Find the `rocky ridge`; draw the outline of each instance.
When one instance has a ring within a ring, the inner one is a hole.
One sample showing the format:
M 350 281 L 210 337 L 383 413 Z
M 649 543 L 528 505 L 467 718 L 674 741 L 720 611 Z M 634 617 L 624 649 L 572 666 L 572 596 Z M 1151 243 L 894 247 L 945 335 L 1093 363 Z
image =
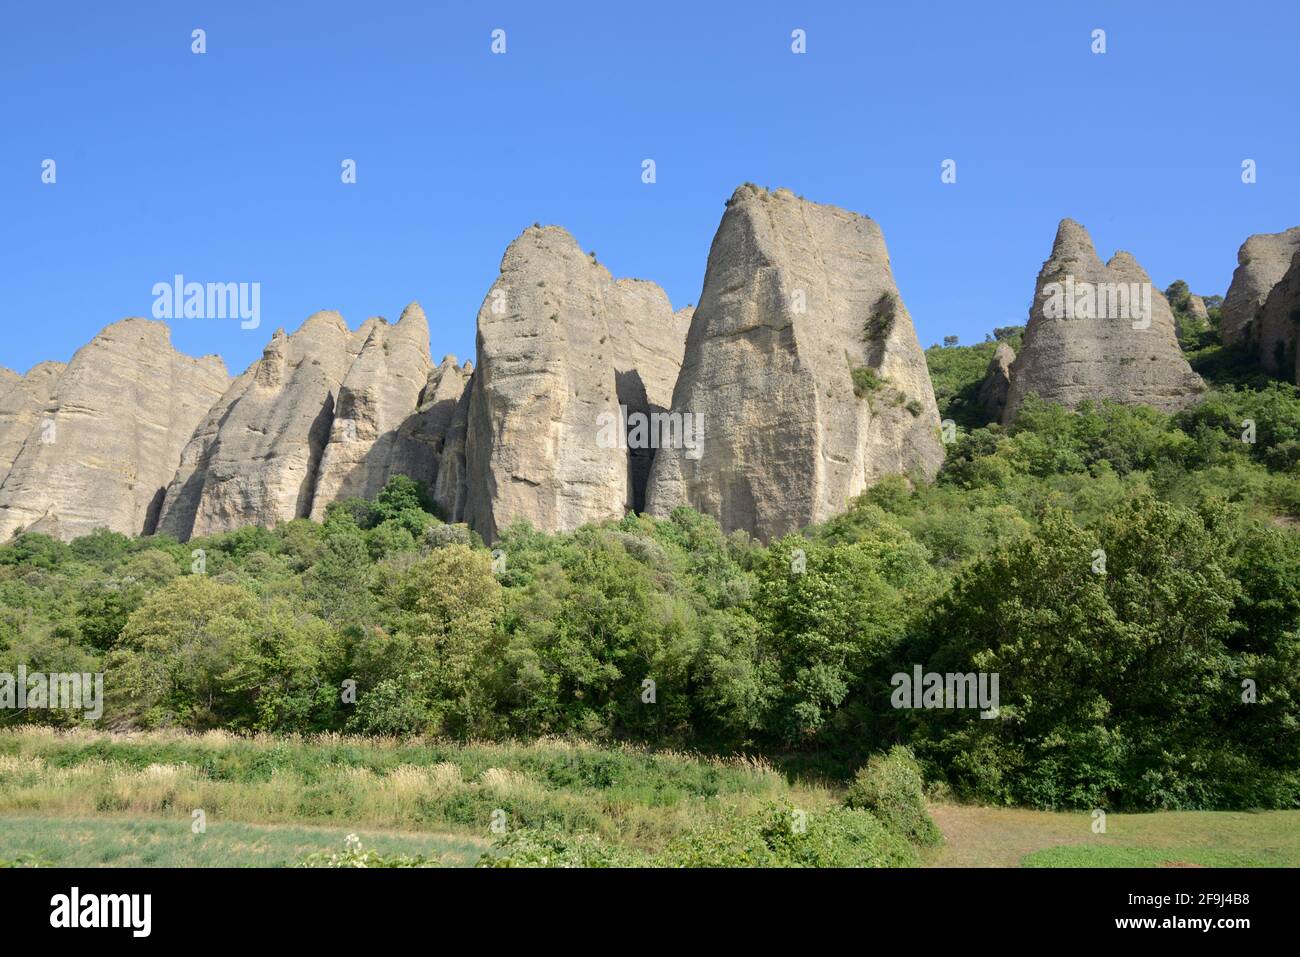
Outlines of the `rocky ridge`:
M 375 317 L 353 332 L 337 312 L 317 312 L 291 334 L 277 329 L 260 359 L 232 381 L 217 358 L 191 359 L 172 350 L 165 324 L 133 318 L 108 326 L 67 365 L 43 363 L 22 376 L 0 368 L 0 538 L 24 528 L 70 538 L 102 526 L 129 534 L 163 532 L 181 539 L 307 517 L 321 520 L 332 501 L 373 496 L 395 474 L 422 481 L 445 520 L 466 523 L 490 543 L 515 520 L 555 533 L 641 511 L 664 517 L 683 504 L 715 517 L 724 529 L 770 539 L 825 520 L 885 474 L 927 480 L 943 462 L 942 432 L 929 373 L 877 223 L 857 213 L 746 184 L 733 193 L 711 246 L 699 306 L 674 310 L 662 288 L 649 280 L 617 279 L 560 226 L 533 226 L 511 243 L 479 311 L 476 362 L 430 359 L 428 318 L 413 302 L 395 324 Z M 1038 279 L 1022 346 L 997 345 L 977 398 L 987 415 L 1009 423 L 1029 393 L 1073 407 L 1086 400 L 1110 399 L 1173 411 L 1195 400 L 1204 387 L 1179 351 L 1171 308 L 1133 257 L 1121 251 L 1103 264 L 1082 225 L 1064 219 Z M 1299 229 L 1247 240 L 1223 312 L 1258 350 L 1268 371 L 1295 379 L 1300 289 Z M 1193 319 L 1208 319 L 1203 300 L 1190 294 L 1180 309 Z M 1116 301 L 1140 311 L 1111 317 Z

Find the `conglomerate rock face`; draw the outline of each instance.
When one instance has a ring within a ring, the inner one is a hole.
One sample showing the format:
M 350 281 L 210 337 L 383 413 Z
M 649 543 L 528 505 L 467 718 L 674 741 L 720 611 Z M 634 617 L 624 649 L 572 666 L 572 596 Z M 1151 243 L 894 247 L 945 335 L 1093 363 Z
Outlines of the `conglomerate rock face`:
M 465 497 L 463 518 L 489 542 L 509 523 L 522 519 L 541 529 L 566 532 L 588 522 L 621 516 L 637 505 L 637 467 L 623 422 L 667 400 L 681 360 L 686 325 L 660 288 L 648 282 L 615 279 L 562 228 L 551 226 L 526 229 L 505 251 L 499 276 L 479 310 L 477 360 L 468 402 L 465 447 Z
M 1238 265 L 1221 308 L 1221 320 L 1220 331 L 1223 342 L 1230 345 L 1251 340 L 1254 336 L 1253 325 L 1274 286 L 1280 281 L 1290 266 L 1296 252 L 1300 250 L 1300 227 L 1294 227 L 1280 233 L 1251 235 L 1238 251 Z
M 1026 396 L 1032 394 L 1073 409 L 1086 400 L 1150 405 L 1167 412 L 1180 409 L 1195 401 L 1205 385 L 1189 366 L 1177 341 L 1175 320 L 1167 302 L 1131 254 L 1118 251 L 1107 264 L 1101 262 L 1084 227 L 1070 219 L 1061 221 L 1050 257 L 1040 271 L 1022 345 L 1013 365 L 1003 421 L 1012 422 Z
M 894 278 L 881 229 L 866 216 L 745 184 L 732 195 L 710 250 L 699 306 L 674 311 L 663 289 L 649 281 L 615 278 L 560 227 L 531 227 L 510 244 L 478 316 L 477 362 L 431 361 L 428 319 L 413 302 L 395 324 L 372 318 L 353 333 L 337 312 L 317 312 L 291 335 L 277 330 L 260 360 L 232 382 L 217 358 L 190 359 L 174 351 L 164 324 L 135 318 L 109 326 L 64 366 L 44 362 L 24 376 L 0 368 L 0 538 L 24 528 L 71 538 L 102 526 L 132 534 L 164 532 L 181 539 L 324 514 L 332 501 L 373 496 L 398 473 L 423 483 L 448 522 L 466 523 L 490 543 L 514 520 L 557 533 L 636 511 L 662 516 L 687 505 L 765 541 L 827 519 L 885 474 L 932 478 L 944 458 L 939 417 L 925 358 Z M 1086 400 L 1109 399 L 1173 410 L 1192 402 L 1204 388 L 1179 351 L 1171 308 L 1134 259 L 1122 251 L 1102 264 L 1083 226 L 1065 219 L 1040 274 L 1020 354 L 999 343 L 978 397 L 988 415 L 1009 423 L 1030 393 L 1073 407 Z M 1248 240 L 1223 313 L 1270 371 L 1294 379 L 1300 318 L 1300 234 L 1300 229 Z M 1189 295 L 1188 315 L 1205 319 L 1204 302 Z
M 1203 298 L 1195 294 L 1188 294 L 1186 305 L 1187 314 L 1191 319 L 1204 321 L 1209 319 L 1209 314 Z
M 0 484 L 4 480 L 32 430 L 54 407 L 56 385 L 67 365 L 56 362 L 44 362 L 34 366 L 24 377 L 7 369 L 0 368 Z
M 249 524 L 267 526 L 310 515 L 319 465 L 331 436 L 335 406 L 345 375 L 379 323 L 369 321 L 354 335 L 337 312 L 317 312 L 291 336 L 278 329 L 259 360 L 234 383 L 193 434 L 184 451 L 163 503 L 158 529 L 181 539 L 227 531 Z
M 391 326 L 382 320 L 374 321 L 357 357 L 352 362 L 340 386 L 328 442 L 321 457 L 315 481 L 311 517 L 320 521 L 329 503 L 348 497 L 373 498 L 394 474 L 433 478 L 436 472 L 441 435 L 431 428 L 430 416 L 420 414 L 421 399 L 434 368 L 430 357 L 428 321 L 418 303 L 408 305 L 397 324 Z M 449 418 L 451 409 L 440 409 Z
M 19 530 L 40 531 L 69 540 L 101 527 L 132 536 L 153 531 L 163 493 L 190 433 L 230 381 L 219 357 L 189 358 L 172 349 L 166 323 L 131 317 L 108 326 L 76 354 L 64 370 L 54 364 L 34 369 L 23 381 L 29 393 L 9 406 L 12 389 L 2 401 L 5 447 L 19 446 L 0 488 L 0 541 Z
M 434 500 L 447 520 L 459 522 L 463 520 L 468 492 L 466 474 L 466 442 L 473 371 L 473 363 L 466 361 L 463 366 L 457 367 L 455 356 L 447 356 L 439 369 L 435 386 L 427 403 L 440 423 L 446 413 L 446 423 L 439 455 L 439 466 L 432 492 Z
M 1016 357 L 1014 350 L 1005 342 L 999 342 L 989 363 L 979 392 L 978 401 L 985 414 L 993 421 L 1001 421 L 1010 387 L 1010 377 L 1011 369 Z
M 1255 321 L 1256 329 L 1254 336 L 1261 366 L 1272 374 L 1300 384 L 1300 249 L 1297 249 L 1289 268 L 1280 281 L 1275 284 Z
M 937 408 L 924 356 L 894 281 L 882 233 L 871 219 L 838 208 L 806 202 L 784 189 L 771 192 L 747 184 L 734 192 L 711 247 L 701 298 L 694 314 L 671 409 L 695 441 L 658 449 L 647 492 L 647 511 L 661 516 L 684 504 L 714 516 L 727 531 L 741 529 L 766 540 L 830 517 L 881 476 L 892 473 L 933 476 L 943 459 Z

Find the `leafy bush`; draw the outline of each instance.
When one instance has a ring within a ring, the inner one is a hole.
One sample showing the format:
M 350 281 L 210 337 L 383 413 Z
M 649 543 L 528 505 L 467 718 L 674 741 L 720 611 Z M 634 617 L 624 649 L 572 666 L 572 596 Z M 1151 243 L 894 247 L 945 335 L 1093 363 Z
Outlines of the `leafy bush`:
M 950 594 L 940 601 L 926 634 L 899 658 L 939 672 L 988 672 L 1000 675 L 1001 703 L 998 720 L 982 720 L 965 711 L 909 712 L 906 734 L 923 756 L 945 769 L 958 792 L 978 801 L 1045 807 L 1188 808 L 1290 806 L 1300 799 L 1294 770 L 1300 757 L 1296 702 L 1300 702 L 1300 673 L 1294 670 L 1298 645 L 1288 591 L 1277 594 L 1279 619 L 1253 618 L 1259 593 L 1248 599 L 1236 574 L 1242 560 L 1281 563 L 1270 576 L 1294 567 L 1290 550 L 1234 556 L 1226 509 L 1211 502 L 1198 512 L 1139 495 L 1089 529 L 1058 513 L 1048 516 L 1037 532 L 1000 548 L 962 574 Z M 1242 699 L 1243 677 L 1259 683 L 1268 674 L 1269 698 L 1250 705 Z
M 45 534 L 20 532 L 8 543 L 0 549 L 0 565 L 19 566 L 44 569 L 55 569 L 73 555 L 70 546 Z
M 865 325 L 863 332 L 866 341 L 873 342 L 887 338 L 892 331 L 896 320 L 899 304 L 896 296 L 888 291 L 881 294 L 874 306 L 872 312 Z
M 603 841 L 599 836 L 587 833 L 569 834 L 553 828 L 520 828 L 509 831 L 494 843 L 493 851 L 482 855 L 477 866 L 491 868 L 593 868 L 645 866 L 648 862 L 644 856 Z
M 979 401 L 980 390 L 996 346 L 990 342 L 967 346 L 931 346 L 925 353 L 941 418 L 954 420 L 958 425 L 968 428 L 978 428 L 989 423 L 989 416 Z
M 874 369 L 866 366 L 852 368 L 851 373 L 855 397 L 863 398 L 877 391 L 883 387 L 884 381 Z
M 923 791 L 924 782 L 919 766 L 911 752 L 903 746 L 895 744 L 886 755 L 872 755 L 867 765 L 857 771 L 845 797 L 845 806 L 870 811 L 889 830 L 913 844 L 932 846 L 942 843 L 942 836 L 927 811 Z
M 834 807 L 804 812 L 785 804 L 773 804 L 761 813 L 741 816 L 727 822 L 693 832 L 673 841 L 654 859 L 658 865 L 672 867 L 880 867 L 910 866 L 916 863 L 916 854 L 904 840 L 885 828 L 872 814 L 862 810 Z
M 479 862 L 480 867 L 876 867 L 910 866 L 916 863 L 916 854 L 903 839 L 887 830 L 872 814 L 859 810 L 833 807 L 803 812 L 786 803 L 774 803 L 755 813 L 735 814 L 725 821 L 685 833 L 671 841 L 661 852 L 650 854 L 620 848 L 590 833 L 567 834 L 553 828 L 521 828 L 507 832 Z

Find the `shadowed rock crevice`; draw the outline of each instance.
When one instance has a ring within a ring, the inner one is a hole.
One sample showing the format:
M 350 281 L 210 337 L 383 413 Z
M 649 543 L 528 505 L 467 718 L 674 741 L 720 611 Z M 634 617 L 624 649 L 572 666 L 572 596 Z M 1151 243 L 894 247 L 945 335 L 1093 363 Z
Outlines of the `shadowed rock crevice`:
M 308 453 L 304 478 L 299 493 L 294 518 L 306 518 L 312 514 L 312 504 L 315 498 L 319 479 L 319 472 L 334 420 L 335 400 L 333 395 L 328 395 L 322 405 L 320 412 L 309 428 L 307 439 Z
M 143 527 L 140 534 L 148 536 L 155 534 L 159 517 L 166 492 L 166 486 L 160 486 L 150 501 L 146 511 L 146 515 Z
M 474 376 L 472 363 L 467 362 L 457 370 L 454 357 L 449 357 L 451 361 L 450 370 L 439 379 L 438 395 L 452 395 L 459 391 L 450 416 L 441 445 L 438 470 L 433 491 L 434 500 L 448 521 L 463 521 L 468 493 L 466 474 L 466 442 L 472 381 Z M 441 399 L 436 402 L 441 407 Z
M 642 415 L 648 421 L 652 412 L 664 410 L 650 406 L 644 384 L 637 370 L 621 371 L 615 370 L 617 400 L 621 408 L 626 410 L 627 420 L 624 424 L 624 438 L 627 445 L 627 458 L 628 480 L 631 488 L 632 508 L 639 513 L 644 511 L 646 487 L 655 451 L 651 445 L 645 443 L 643 434 L 641 441 L 637 441 L 635 415 Z

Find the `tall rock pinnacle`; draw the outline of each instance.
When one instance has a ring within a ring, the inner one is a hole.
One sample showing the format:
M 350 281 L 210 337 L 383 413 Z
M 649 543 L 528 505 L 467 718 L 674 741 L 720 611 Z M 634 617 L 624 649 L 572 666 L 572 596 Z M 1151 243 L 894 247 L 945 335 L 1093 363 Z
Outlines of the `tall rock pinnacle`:
M 655 457 L 647 496 L 649 513 L 662 516 L 685 504 L 716 517 L 725 530 L 742 529 L 766 540 L 831 517 L 881 476 L 893 473 L 933 476 L 943 459 L 938 411 L 924 356 L 894 281 L 882 232 L 869 217 L 805 201 L 782 188 L 773 193 L 745 184 L 732 195 L 710 251 L 702 294 L 691 324 L 685 359 L 673 396 L 671 414 L 703 426 L 698 446 L 660 448 Z
M 431 434 L 437 437 L 438 465 L 432 489 L 433 498 L 444 516 L 458 522 L 464 515 L 467 495 L 465 453 L 473 364 L 467 361 L 459 367 L 455 356 L 448 354 L 434 371 L 426 388 L 421 407 Z
M 431 483 L 436 470 L 438 437 L 427 433 L 419 412 L 420 398 L 433 368 L 430 356 L 428 322 L 419 304 L 410 303 L 395 326 L 376 319 L 341 384 L 329 438 L 319 465 L 310 517 L 322 521 L 327 504 L 344 497 L 373 498 L 391 476 L 401 473 Z
M 1297 248 L 1288 270 L 1272 288 L 1254 323 L 1255 327 L 1252 335 L 1261 366 L 1272 374 L 1300 385 L 1300 247 Z
M 637 461 L 646 450 L 629 448 L 618 422 L 623 415 L 644 414 L 668 401 L 680 362 L 685 335 L 685 320 L 673 312 L 665 293 L 653 283 L 615 279 L 564 230 L 552 226 L 527 228 L 505 251 L 499 276 L 478 313 L 478 355 L 467 412 L 464 518 L 489 541 L 513 520 L 526 520 L 541 529 L 567 532 L 586 522 L 621 516 L 637 505 L 648 463 Z M 443 498 L 458 498 L 449 487 Z

